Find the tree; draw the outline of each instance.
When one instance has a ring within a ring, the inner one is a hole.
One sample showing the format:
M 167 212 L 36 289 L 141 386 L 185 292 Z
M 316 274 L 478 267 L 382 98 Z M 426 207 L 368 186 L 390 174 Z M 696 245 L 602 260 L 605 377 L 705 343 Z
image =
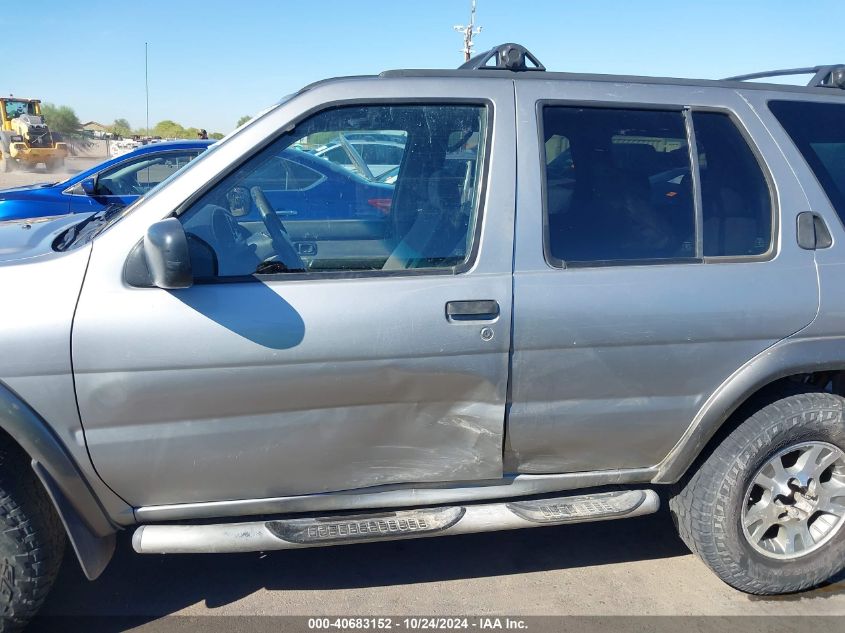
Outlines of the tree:
M 224 134 L 223 134 L 219 132 L 216 132 L 209 134 L 209 138 L 212 139 L 219 140 L 223 138 L 224 138 Z
M 162 120 L 156 124 L 154 128 L 146 135 L 177 139 L 196 139 L 198 136 L 199 128 L 193 126 L 186 128 L 177 122 L 170 120 Z M 216 135 L 209 135 L 210 137 L 219 138 L 223 138 L 222 134 L 217 133 Z M 143 135 L 144 130 L 138 130 L 136 133 Z
M 241 126 L 250 120 L 251 120 L 252 116 L 246 115 L 237 120 L 236 128 Z
M 179 124 L 171 120 L 163 120 L 156 124 L 152 131 L 152 136 L 159 136 L 163 138 L 185 138 L 185 129 Z
M 73 109 L 67 106 L 58 106 L 48 103 L 42 103 L 42 114 L 47 124 L 51 131 L 58 132 L 62 134 L 71 134 L 78 133 L 81 127 L 80 121 Z
M 113 123 L 110 129 L 113 134 L 117 136 L 124 137 L 128 137 L 132 135 L 131 127 L 128 121 L 124 118 L 117 118 Z

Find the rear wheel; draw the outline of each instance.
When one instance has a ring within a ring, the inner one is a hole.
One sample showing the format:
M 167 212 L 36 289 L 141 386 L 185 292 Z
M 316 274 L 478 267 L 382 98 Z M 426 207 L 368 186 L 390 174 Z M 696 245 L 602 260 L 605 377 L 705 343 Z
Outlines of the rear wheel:
M 39 609 L 55 579 L 62 559 L 65 543 L 64 530 L 44 490 L 33 473 L 26 455 L 4 437 L 0 442 L 0 632 L 7 633 L 20 630 Z
M 841 396 L 825 393 L 804 393 L 785 397 L 757 411 L 722 441 L 669 502 L 683 540 L 722 580 L 740 590 L 757 594 L 779 594 L 805 590 L 821 584 L 845 568 L 845 425 L 842 420 L 845 401 Z

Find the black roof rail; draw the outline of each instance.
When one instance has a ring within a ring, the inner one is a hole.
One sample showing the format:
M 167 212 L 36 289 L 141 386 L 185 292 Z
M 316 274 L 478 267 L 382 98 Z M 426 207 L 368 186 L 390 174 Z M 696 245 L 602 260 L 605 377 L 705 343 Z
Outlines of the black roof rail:
M 813 74 L 812 78 L 807 84 L 808 87 L 827 87 L 845 89 L 845 65 L 841 64 L 767 71 L 741 75 L 725 78 L 725 81 L 741 81 L 764 78 L 796 75 L 805 74 Z
M 545 71 L 545 68 L 534 55 L 523 46 L 513 43 L 506 43 L 495 47 L 474 57 L 459 67 L 460 70 L 468 69 L 475 70 L 491 69 L 496 70 L 527 71 Z M 495 65 L 489 65 L 490 60 L 495 60 Z M 527 62 L 532 63 L 530 67 Z

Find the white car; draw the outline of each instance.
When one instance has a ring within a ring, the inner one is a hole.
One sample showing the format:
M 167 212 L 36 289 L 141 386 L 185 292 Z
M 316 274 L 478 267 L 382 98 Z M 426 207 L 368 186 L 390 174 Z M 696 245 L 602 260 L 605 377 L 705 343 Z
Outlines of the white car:
M 399 166 L 405 149 L 405 143 L 399 140 L 403 137 L 395 136 L 397 140 L 367 139 L 362 139 L 340 136 L 329 143 L 318 148 L 313 154 L 327 159 L 351 171 L 355 171 L 371 180 L 375 180 L 385 173 L 394 169 Z

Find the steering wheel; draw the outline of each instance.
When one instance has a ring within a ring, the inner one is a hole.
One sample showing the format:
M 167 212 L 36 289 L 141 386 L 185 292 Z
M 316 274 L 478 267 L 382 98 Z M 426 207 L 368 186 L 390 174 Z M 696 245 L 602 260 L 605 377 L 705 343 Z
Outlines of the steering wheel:
M 273 209 L 266 196 L 259 186 L 252 186 L 250 190 L 251 197 L 258 208 L 272 242 L 277 255 L 289 270 L 298 270 L 305 271 L 307 268 L 293 245 L 283 224 L 278 215 Z
M 143 195 L 143 192 L 140 187 L 124 178 L 106 179 L 102 184 L 107 188 L 111 195 Z

